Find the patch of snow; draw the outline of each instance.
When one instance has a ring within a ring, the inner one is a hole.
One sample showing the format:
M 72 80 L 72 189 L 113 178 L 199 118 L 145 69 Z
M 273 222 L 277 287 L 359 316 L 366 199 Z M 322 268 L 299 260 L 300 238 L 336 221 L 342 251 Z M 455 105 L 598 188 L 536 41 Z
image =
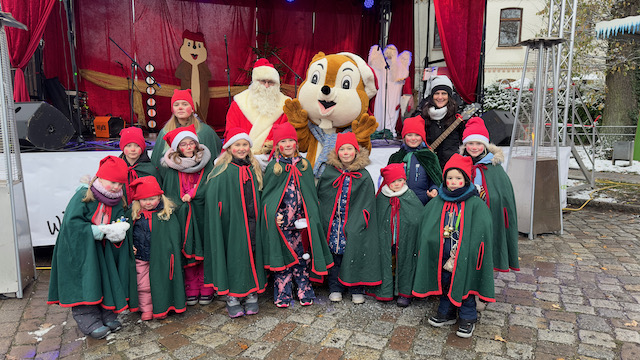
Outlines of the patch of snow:
M 28 332 L 29 335 L 35 335 L 35 338 L 37 341 L 38 342 L 42 341 L 42 336 L 43 336 L 55 327 L 55 325 L 51 325 L 50 327 L 44 328 L 40 327 L 40 329 L 32 332 Z

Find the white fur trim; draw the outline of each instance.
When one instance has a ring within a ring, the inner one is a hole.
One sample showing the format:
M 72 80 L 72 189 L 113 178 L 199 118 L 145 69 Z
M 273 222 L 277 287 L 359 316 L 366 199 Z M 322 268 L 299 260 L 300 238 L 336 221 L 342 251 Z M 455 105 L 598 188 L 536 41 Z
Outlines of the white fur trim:
M 377 91 L 375 77 L 373 70 L 369 66 L 361 57 L 352 53 L 346 52 L 341 52 L 337 55 L 342 55 L 347 57 L 355 62 L 360 72 L 365 88 L 365 92 L 370 99 L 376 95 Z
M 484 144 L 486 148 L 487 145 L 488 147 L 489 141 L 490 140 L 486 137 L 482 135 L 478 134 L 472 134 L 463 139 L 463 144 L 465 144 L 472 141 L 480 142 Z
M 267 66 L 260 66 L 253 69 L 252 74 L 252 82 L 256 82 L 260 80 L 271 80 L 280 85 L 280 79 L 278 71 L 274 68 Z
M 381 189 L 381 191 L 385 196 L 390 197 L 397 197 L 402 195 L 409 189 L 407 185 L 405 184 L 399 191 L 395 192 L 390 189 L 388 185 L 384 185 Z
M 226 140 L 225 143 L 222 148 L 226 149 L 230 146 L 235 142 L 242 139 L 246 140 L 249 142 L 250 146 L 254 146 L 252 141 L 248 134 L 243 132 L 244 133 L 239 133 Z
M 252 150 L 254 153 L 260 151 L 271 130 L 272 126 L 282 115 L 283 111 L 275 113 L 270 117 L 267 117 L 259 114 L 252 106 L 249 97 L 250 91 L 248 89 L 234 96 L 234 100 L 242 113 L 252 125 L 252 127 L 249 134 L 254 141 L 255 147 L 252 144 Z M 281 110 L 284 106 L 285 100 L 290 98 L 284 94 L 280 93 L 278 101 Z
M 188 131 L 180 131 L 174 138 L 171 144 L 171 148 L 175 151 L 177 151 L 177 148 L 180 142 L 184 139 L 188 137 L 192 138 L 193 139 L 197 142 L 199 143 L 199 140 L 196 134 L 192 132 Z

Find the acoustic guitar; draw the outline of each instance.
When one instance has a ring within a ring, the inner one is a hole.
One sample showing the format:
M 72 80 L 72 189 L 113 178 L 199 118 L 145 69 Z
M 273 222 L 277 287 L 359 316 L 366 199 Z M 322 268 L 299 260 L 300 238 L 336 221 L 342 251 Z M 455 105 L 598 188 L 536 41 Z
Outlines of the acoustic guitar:
M 467 120 L 477 113 L 477 111 L 481 109 L 481 105 L 478 103 L 473 103 L 464 108 L 462 113 L 456 115 L 456 119 L 430 146 L 433 151 L 458 127 L 462 122 Z

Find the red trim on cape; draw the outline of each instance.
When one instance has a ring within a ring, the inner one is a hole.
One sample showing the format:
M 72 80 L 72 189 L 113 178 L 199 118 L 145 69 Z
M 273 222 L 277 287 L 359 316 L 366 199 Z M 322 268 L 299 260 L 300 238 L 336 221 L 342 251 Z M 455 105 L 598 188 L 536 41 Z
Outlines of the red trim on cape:
M 176 309 L 175 306 L 171 306 L 164 312 L 159 314 L 155 314 L 154 312 L 153 316 L 155 318 L 163 318 L 167 316 L 170 311 L 174 311 L 176 313 L 182 313 L 186 311 L 186 303 L 184 308 Z
M 242 204 L 244 224 L 250 261 L 250 265 L 256 287 L 244 295 L 237 297 L 243 297 L 252 292 L 259 287 L 259 281 L 257 277 L 257 272 L 253 255 L 253 249 L 251 245 L 251 240 L 249 231 L 248 218 L 246 207 L 246 202 L 243 188 L 244 180 L 250 181 L 253 197 L 254 214 L 256 214 L 256 222 L 258 219 L 259 214 L 256 201 L 256 194 L 253 180 L 253 176 L 249 165 L 241 166 L 231 163 L 239 168 L 239 180 L 238 184 L 240 187 L 240 192 Z M 245 171 L 248 178 L 243 179 L 243 171 Z M 230 293 L 228 293 L 232 296 L 237 296 Z

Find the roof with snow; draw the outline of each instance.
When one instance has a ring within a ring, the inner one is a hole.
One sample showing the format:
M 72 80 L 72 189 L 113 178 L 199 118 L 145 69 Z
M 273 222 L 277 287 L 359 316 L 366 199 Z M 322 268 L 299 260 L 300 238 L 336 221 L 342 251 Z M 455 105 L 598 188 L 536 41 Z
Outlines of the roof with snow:
M 596 36 L 600 38 L 607 38 L 619 35 L 628 34 L 636 34 L 640 35 L 640 16 L 630 16 L 627 17 L 615 19 L 608 21 L 604 21 L 596 23 Z

